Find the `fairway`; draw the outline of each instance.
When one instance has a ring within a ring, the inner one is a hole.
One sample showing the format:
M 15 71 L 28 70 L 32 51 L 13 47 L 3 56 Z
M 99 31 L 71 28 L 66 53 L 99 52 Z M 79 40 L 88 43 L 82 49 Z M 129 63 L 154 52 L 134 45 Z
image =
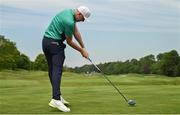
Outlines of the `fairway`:
M 66 72 L 63 74 L 62 85 L 62 89 L 63 97 L 71 103 L 70 107 L 72 111 L 66 114 L 132 114 L 180 114 L 180 77 L 176 77 L 174 78 L 156 75 L 146 75 L 132 74 L 114 75 L 108 76 L 111 81 L 116 85 L 127 98 L 134 99 L 136 100 L 137 104 L 135 107 L 130 107 L 111 85 L 99 74 L 89 75 Z M 49 107 L 48 104 L 51 97 L 51 88 L 49 80 L 46 72 L 38 71 L 25 71 L 4 71 L 0 72 L 0 114 L 13 114 L 11 113 L 20 114 L 55 114 L 62 113 L 55 109 Z

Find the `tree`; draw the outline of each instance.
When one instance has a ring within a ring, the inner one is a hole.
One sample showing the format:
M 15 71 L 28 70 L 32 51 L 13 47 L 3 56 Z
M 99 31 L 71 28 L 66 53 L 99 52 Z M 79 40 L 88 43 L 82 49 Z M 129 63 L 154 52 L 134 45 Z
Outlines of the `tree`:
M 30 60 L 25 54 L 21 54 L 18 59 L 17 63 L 17 67 L 21 69 L 23 69 L 30 70 L 31 68 L 31 64 Z
M 17 50 L 16 45 L 15 43 L 7 39 L 5 39 L 5 37 L 0 35 L 0 69 L 16 69 L 17 67 L 17 61 L 20 55 L 20 52 Z
M 129 74 L 130 73 L 139 73 L 140 71 L 140 64 L 138 60 L 136 59 L 132 59 L 130 62 Z
M 177 76 L 175 75 L 179 72 L 177 72 L 179 68 L 179 62 L 180 64 L 179 57 L 179 53 L 178 55 L 177 51 L 173 50 L 172 51 L 164 53 L 162 56 L 162 58 L 159 62 L 160 66 L 161 69 L 163 74 L 169 76 Z
M 180 58 L 179 60 L 179 64 L 177 65 L 175 74 L 176 76 L 180 76 Z
M 152 66 L 155 62 L 155 56 L 151 54 L 151 55 L 146 56 L 140 59 L 141 68 L 141 72 L 147 74 L 151 73 L 152 67 Z
M 48 69 L 48 67 L 46 59 L 44 54 L 39 54 L 36 58 L 34 64 L 34 69 L 37 70 L 47 71 Z

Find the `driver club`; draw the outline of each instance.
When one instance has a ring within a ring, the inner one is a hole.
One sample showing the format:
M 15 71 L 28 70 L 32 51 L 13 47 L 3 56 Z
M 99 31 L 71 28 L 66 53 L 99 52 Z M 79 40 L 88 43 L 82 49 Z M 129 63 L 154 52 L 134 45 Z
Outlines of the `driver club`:
M 101 68 L 97 67 L 98 66 L 94 64 L 90 58 L 86 58 L 93 64 L 91 65 L 95 65 L 94 66 L 103 76 L 109 83 L 113 86 L 124 99 L 130 106 L 134 106 L 136 103 L 134 100 L 130 99 L 128 100 L 120 91 L 111 81 L 100 69 Z

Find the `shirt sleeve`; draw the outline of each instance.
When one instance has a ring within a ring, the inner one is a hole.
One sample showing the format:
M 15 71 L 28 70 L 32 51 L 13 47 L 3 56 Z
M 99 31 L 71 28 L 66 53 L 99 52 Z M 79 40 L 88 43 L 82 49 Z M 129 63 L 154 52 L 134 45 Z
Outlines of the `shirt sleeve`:
M 70 23 L 68 23 L 67 25 L 66 23 L 65 31 L 65 35 L 71 38 L 72 38 L 72 37 L 74 30 L 74 24 Z

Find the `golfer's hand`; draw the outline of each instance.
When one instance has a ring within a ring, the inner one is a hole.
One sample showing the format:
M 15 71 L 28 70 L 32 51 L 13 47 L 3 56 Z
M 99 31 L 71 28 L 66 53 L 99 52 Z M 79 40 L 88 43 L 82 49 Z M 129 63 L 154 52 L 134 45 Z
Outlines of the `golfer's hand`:
M 81 53 L 81 55 L 85 58 L 89 58 L 89 55 L 85 48 L 82 48 Z

